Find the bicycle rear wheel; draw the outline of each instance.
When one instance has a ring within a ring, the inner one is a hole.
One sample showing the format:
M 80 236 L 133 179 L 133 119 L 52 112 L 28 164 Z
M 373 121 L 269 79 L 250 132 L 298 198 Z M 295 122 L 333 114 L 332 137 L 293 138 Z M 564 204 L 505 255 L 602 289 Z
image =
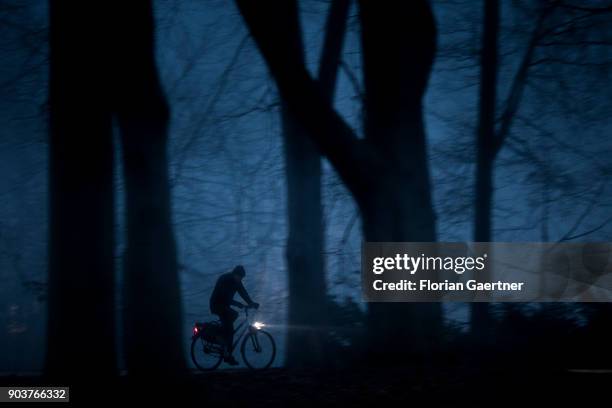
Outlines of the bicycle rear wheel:
M 268 369 L 272 364 L 276 355 L 276 347 L 275 342 L 271 334 L 262 330 L 257 330 L 246 335 L 241 345 L 241 354 L 244 361 L 250 369 Z
M 223 346 L 214 344 L 206 341 L 201 337 L 196 337 L 192 339 L 191 350 L 191 357 L 194 364 L 200 371 L 211 371 L 217 368 L 221 364 L 222 360 Z

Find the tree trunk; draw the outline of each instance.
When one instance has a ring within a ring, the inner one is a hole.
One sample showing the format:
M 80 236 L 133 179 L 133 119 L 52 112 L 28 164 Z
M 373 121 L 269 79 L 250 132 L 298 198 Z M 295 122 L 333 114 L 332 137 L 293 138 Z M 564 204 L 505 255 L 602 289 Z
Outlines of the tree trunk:
M 427 242 L 436 240 L 435 216 L 432 205 L 422 108 L 422 100 L 427 84 L 435 52 L 435 23 L 427 2 L 401 2 L 395 3 L 360 1 L 365 91 L 366 96 L 365 137 L 385 159 L 375 165 L 376 178 L 370 192 L 358 201 L 362 212 L 365 240 L 375 242 L 404 241 Z M 425 357 L 435 351 L 441 334 L 442 312 L 440 304 L 432 303 L 412 304 L 370 303 L 368 318 L 369 343 L 372 356 L 377 358 L 377 351 L 393 351 L 395 361 L 404 357 L 404 361 L 414 361 L 416 356 Z
M 176 249 L 172 224 L 167 152 L 167 130 L 169 111 L 159 80 L 154 57 L 152 6 L 150 2 L 129 2 L 122 5 L 116 15 L 113 36 L 118 52 L 116 75 L 115 101 L 122 144 L 126 187 L 127 235 L 124 271 L 125 304 L 124 317 L 124 339 L 126 363 L 130 375 L 137 376 L 176 378 L 185 372 L 182 311 Z
M 289 298 L 288 327 L 285 365 L 295 367 L 318 366 L 327 361 L 324 348 L 327 319 L 327 306 L 326 281 L 324 263 L 324 244 L 323 215 L 321 199 L 321 164 L 320 155 L 315 144 L 304 129 L 287 108 L 283 105 L 282 116 L 286 175 L 287 179 L 288 237 L 286 250 L 289 284 Z M 349 0 L 335 0 L 331 3 L 326 28 L 326 34 L 319 69 L 319 81 L 328 102 L 332 103 L 336 77 L 350 2 Z M 302 47 L 301 41 L 295 46 Z M 310 353 L 304 353 L 305 347 Z
M 292 367 L 318 364 L 325 360 L 321 342 L 321 336 L 326 316 L 326 286 L 324 270 L 323 247 L 324 243 L 321 198 L 321 165 L 319 155 L 313 143 L 287 110 L 283 108 L 282 114 L 285 160 L 285 167 L 287 182 L 287 202 L 289 234 L 287 239 L 286 256 L 288 271 L 289 293 L 288 327 L 286 353 L 286 365 Z M 305 354 L 304 349 L 310 350 Z
M 92 374 L 97 377 L 108 378 L 116 374 L 114 298 L 114 246 L 113 155 L 110 113 L 106 105 L 106 61 L 104 31 L 102 25 L 77 15 L 79 6 L 69 2 L 52 1 L 50 5 L 50 79 L 49 198 L 49 288 L 46 365 L 45 372 L 49 377 L 73 383 L 78 380 L 84 370 L 94 368 Z M 87 47 L 82 48 L 83 40 L 87 40 Z
M 496 105 L 496 90 L 498 65 L 497 61 L 498 47 L 497 41 L 499 26 L 499 5 L 498 0 L 483 1 L 484 27 L 482 37 L 481 62 L 481 74 L 479 104 L 479 119 L 477 133 L 477 155 L 475 197 L 474 242 L 491 242 L 491 223 L 492 217 L 491 210 L 493 189 L 492 188 L 493 164 L 496 154 L 496 131 L 495 127 Z M 491 323 L 490 308 L 488 303 L 471 303 L 471 331 L 476 348 L 487 343 L 487 339 L 490 335 L 489 331 Z M 489 276 L 481 275 L 481 280 L 486 280 Z

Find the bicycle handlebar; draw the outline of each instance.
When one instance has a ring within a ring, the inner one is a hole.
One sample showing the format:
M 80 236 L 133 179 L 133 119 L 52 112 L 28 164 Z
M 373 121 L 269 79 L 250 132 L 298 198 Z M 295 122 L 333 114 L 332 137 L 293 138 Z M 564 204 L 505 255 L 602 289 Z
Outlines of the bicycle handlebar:
M 246 305 L 248 306 L 244 306 L 244 309 L 243 307 L 246 316 L 248 317 L 249 315 L 249 309 L 258 310 L 258 307 L 253 307 L 255 306 Z

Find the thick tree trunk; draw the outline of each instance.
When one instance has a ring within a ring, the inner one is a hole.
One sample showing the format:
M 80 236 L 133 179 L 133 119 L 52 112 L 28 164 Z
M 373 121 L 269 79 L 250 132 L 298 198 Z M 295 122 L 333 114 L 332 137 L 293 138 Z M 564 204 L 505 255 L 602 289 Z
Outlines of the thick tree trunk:
M 386 162 L 392 167 L 385 171 L 380 171 L 380 184 L 372 189 L 368 199 L 358 201 L 362 215 L 365 240 L 371 242 L 432 242 L 436 240 L 435 216 L 432 208 L 427 166 L 425 158 L 424 151 L 419 152 L 419 144 L 424 147 L 424 132 L 422 128 L 422 122 L 417 119 L 412 123 L 405 123 L 396 130 L 407 136 L 397 144 L 398 161 L 394 163 Z M 442 309 L 440 303 L 368 303 L 368 311 L 369 355 L 376 361 L 383 359 L 385 354 L 392 352 L 394 362 L 422 362 L 426 359 L 430 360 L 439 349 L 442 332 Z M 407 139 L 413 139 L 414 144 L 410 144 Z
M 435 216 L 430 202 L 429 187 L 418 180 L 427 179 L 427 168 L 415 163 L 415 167 L 395 163 L 393 172 L 380 172 L 381 185 L 373 189 L 368 200 L 360 201 L 365 241 L 374 242 L 432 242 L 436 240 Z M 410 363 L 421 362 L 432 357 L 439 349 L 442 332 L 442 312 L 441 305 L 437 303 L 368 303 L 368 335 L 369 355 L 375 362 L 385 358 L 385 354 L 393 353 L 393 361 Z M 403 128 L 402 131 L 424 135 L 418 128 Z M 404 148 L 402 156 L 409 161 L 413 154 Z
M 498 65 L 497 60 L 498 46 L 497 41 L 499 26 L 499 5 L 498 0 L 485 0 L 483 4 L 483 10 L 484 26 L 482 38 L 481 62 L 481 74 L 479 104 L 479 119 L 477 133 L 477 155 L 475 197 L 474 242 L 491 242 L 491 223 L 493 164 L 496 154 L 496 131 L 495 127 L 496 105 L 496 90 Z M 486 343 L 490 333 L 491 317 L 489 303 L 471 303 L 471 332 L 476 346 Z M 481 275 L 481 279 L 485 280 L 489 277 Z
M 326 288 L 323 253 L 324 244 L 321 196 L 321 165 L 318 151 L 303 129 L 283 107 L 283 126 L 285 161 L 285 168 L 287 180 L 287 203 L 289 232 L 286 249 L 289 289 L 288 330 L 287 336 L 286 365 L 293 366 L 317 365 L 325 360 L 321 342 L 326 316 Z
M 304 129 L 287 108 L 283 105 L 282 114 L 287 191 L 288 225 L 289 233 L 286 250 L 289 286 L 288 330 L 286 348 L 286 365 L 294 367 L 317 366 L 328 360 L 324 349 L 327 320 L 327 302 L 324 260 L 324 232 L 321 196 L 321 165 L 320 154 L 315 144 Z M 346 0 L 334 0 L 331 5 L 326 26 L 326 32 L 319 70 L 319 82 L 328 102 L 332 102 L 340 56 L 350 1 Z M 301 41 L 295 47 L 302 47 Z M 304 353 L 305 347 L 310 352 Z
M 124 325 L 126 364 L 130 375 L 173 378 L 185 372 L 182 312 L 176 250 L 171 219 L 171 203 L 168 176 L 167 141 L 168 107 L 160 84 L 154 59 L 153 26 L 151 2 L 127 2 L 118 10 L 114 28 L 114 39 L 119 55 L 117 60 L 115 98 L 122 144 L 126 187 L 127 235 L 124 275 L 125 298 Z
M 50 126 L 49 153 L 49 285 L 46 374 L 52 378 L 75 383 L 86 369 L 97 377 L 107 378 L 116 375 L 114 280 L 113 154 L 110 112 L 105 104 L 107 84 L 105 73 L 107 58 L 103 26 L 95 19 L 91 21 L 78 15 L 76 4 L 53 0 L 50 5 Z M 87 47 L 81 47 L 85 39 Z
M 427 2 L 400 2 L 394 3 L 374 2 L 360 1 L 366 101 L 366 138 L 385 158 L 378 166 L 378 179 L 370 192 L 361 201 L 365 241 L 385 242 L 390 241 L 409 241 L 424 242 L 436 240 L 435 218 L 432 205 L 422 108 L 422 100 L 427 84 L 435 52 L 435 23 Z M 394 359 L 405 357 L 405 361 L 414 361 L 415 356 L 425 356 L 436 350 L 441 333 L 442 313 L 440 305 L 435 303 L 411 304 L 370 303 L 369 318 L 370 349 L 375 358 L 378 350 L 394 350 Z

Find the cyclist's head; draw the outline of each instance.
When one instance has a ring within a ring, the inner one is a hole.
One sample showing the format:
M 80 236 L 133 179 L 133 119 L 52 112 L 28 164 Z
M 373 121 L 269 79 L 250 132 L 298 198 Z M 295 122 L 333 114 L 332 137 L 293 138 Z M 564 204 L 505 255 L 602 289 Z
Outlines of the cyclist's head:
M 237 278 L 235 279 L 241 280 L 245 277 L 246 273 L 244 268 L 242 265 L 238 265 L 233 269 L 232 274 Z

